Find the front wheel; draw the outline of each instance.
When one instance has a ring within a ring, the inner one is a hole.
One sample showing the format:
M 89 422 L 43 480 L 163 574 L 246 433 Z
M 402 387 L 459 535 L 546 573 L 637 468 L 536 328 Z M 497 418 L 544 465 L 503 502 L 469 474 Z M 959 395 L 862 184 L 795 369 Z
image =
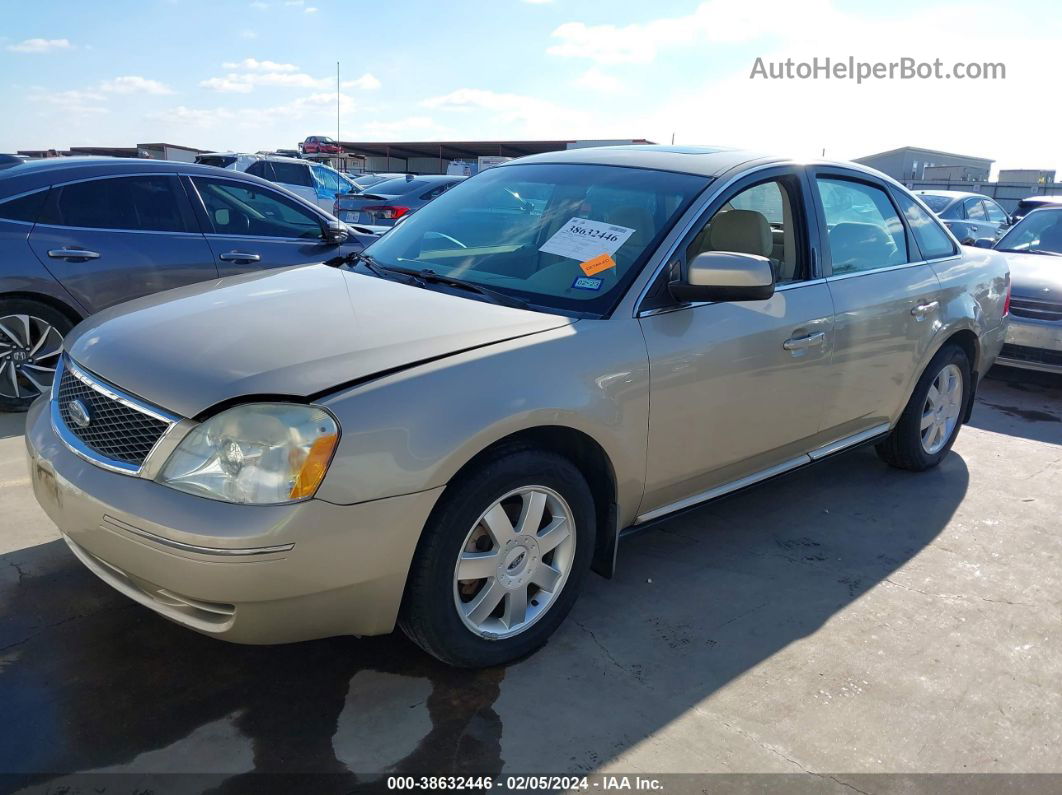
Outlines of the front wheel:
M 25 411 L 36 398 L 50 390 L 62 349 L 63 339 L 73 326 L 69 318 L 50 306 L 36 301 L 23 299 L 0 299 L 0 411 Z
M 584 477 L 572 463 L 559 455 L 533 450 L 503 452 L 450 485 L 428 523 L 414 558 L 400 620 L 401 629 L 424 650 L 448 664 L 463 667 L 483 667 L 511 661 L 540 647 L 561 623 L 574 602 L 592 556 L 595 537 L 593 498 Z
M 920 471 L 936 466 L 950 450 L 958 434 L 970 395 L 971 366 L 965 351 L 957 345 L 947 343 L 934 357 L 922 375 L 909 402 L 896 426 L 885 440 L 875 447 L 879 457 L 894 467 L 915 471 Z

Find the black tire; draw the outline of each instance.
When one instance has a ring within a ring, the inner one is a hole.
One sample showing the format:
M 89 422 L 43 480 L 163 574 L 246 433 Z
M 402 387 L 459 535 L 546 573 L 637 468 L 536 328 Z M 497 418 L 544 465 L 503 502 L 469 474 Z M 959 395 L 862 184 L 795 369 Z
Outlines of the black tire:
M 16 381 L 19 393 L 25 391 L 26 395 L 18 396 L 14 394 L 15 390 L 11 385 L 9 368 L 15 365 L 8 359 L 16 349 L 11 338 L 0 331 L 0 375 L 3 379 L 3 387 L 0 396 L 0 411 L 13 412 L 25 411 L 40 393 L 27 378 L 16 371 Z M 33 324 L 32 329 L 40 328 L 36 323 L 42 323 L 52 327 L 64 339 L 74 325 L 67 315 L 47 304 L 28 299 L 17 298 L 15 299 L 0 299 L 0 319 L 20 315 L 28 316 Z M 47 366 L 54 367 L 57 362 L 57 357 L 48 357 Z M 38 374 L 37 379 L 44 382 Z
M 566 616 L 575 601 L 592 558 L 596 534 L 594 502 L 584 476 L 568 459 L 553 453 L 524 448 L 503 449 L 449 485 L 427 523 L 412 562 L 399 622 L 402 631 L 426 652 L 451 666 L 477 668 L 502 664 L 527 655 L 544 644 Z M 569 507 L 574 521 L 575 547 L 566 581 L 541 616 L 518 634 L 509 637 L 488 639 L 473 632 L 459 615 L 455 600 L 454 569 L 467 537 L 481 515 L 499 499 L 515 489 L 531 485 L 544 486 L 560 495 Z
M 966 353 L 960 346 L 949 343 L 942 347 L 931 361 L 917 383 L 911 398 L 897 424 L 886 438 L 874 447 L 880 458 L 893 467 L 913 471 L 922 471 L 936 466 L 949 452 L 963 423 L 972 393 L 971 365 Z M 943 447 L 930 454 L 923 445 L 920 425 L 930 388 L 938 375 L 947 367 L 953 364 L 959 368 L 962 380 L 962 403 L 957 420 Z

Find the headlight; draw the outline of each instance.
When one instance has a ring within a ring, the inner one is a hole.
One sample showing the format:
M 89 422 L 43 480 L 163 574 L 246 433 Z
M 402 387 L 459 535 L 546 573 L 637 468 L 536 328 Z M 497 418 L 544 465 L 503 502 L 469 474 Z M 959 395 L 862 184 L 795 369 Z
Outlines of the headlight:
M 191 431 L 170 456 L 157 479 L 162 484 L 196 495 L 235 503 L 270 504 L 290 502 L 312 496 L 322 481 L 337 444 L 339 435 L 337 423 L 329 413 L 317 407 L 294 404 L 248 404 L 227 410 L 209 419 Z

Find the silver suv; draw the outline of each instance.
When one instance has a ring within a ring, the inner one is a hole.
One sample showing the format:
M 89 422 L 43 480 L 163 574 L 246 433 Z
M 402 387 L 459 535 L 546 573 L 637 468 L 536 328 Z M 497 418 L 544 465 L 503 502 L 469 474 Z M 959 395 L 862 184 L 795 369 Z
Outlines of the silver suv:
M 80 561 L 112 586 L 171 620 L 218 638 L 250 643 L 284 642 L 339 634 L 374 635 L 400 627 L 428 652 L 456 666 L 484 666 L 512 660 L 541 646 L 567 615 L 589 570 L 611 576 L 622 533 L 861 444 L 872 443 L 886 463 L 913 471 L 934 467 L 948 452 L 973 405 L 974 389 L 1002 346 L 1009 273 L 996 251 L 963 248 L 906 189 L 876 171 L 841 163 L 800 163 L 734 150 L 627 146 L 548 153 L 492 168 L 451 189 L 349 261 L 248 276 L 133 302 L 81 324 L 67 340 L 62 373 L 51 396 L 30 410 L 27 438 L 34 491 Z

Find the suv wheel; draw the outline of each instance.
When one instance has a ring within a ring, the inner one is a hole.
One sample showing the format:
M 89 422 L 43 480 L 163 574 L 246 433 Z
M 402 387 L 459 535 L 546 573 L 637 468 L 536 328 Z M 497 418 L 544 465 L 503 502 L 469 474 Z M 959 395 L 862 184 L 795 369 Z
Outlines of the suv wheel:
M 966 353 L 957 345 L 947 344 L 938 352 L 922 375 L 909 402 L 896 426 L 885 440 L 876 446 L 877 455 L 892 466 L 913 471 L 920 471 L 936 466 L 950 450 L 958 434 L 970 394 L 971 368 Z
M 400 622 L 402 630 L 427 652 L 449 664 L 462 667 L 481 667 L 504 663 L 527 654 L 544 644 L 572 607 L 591 559 L 595 538 L 594 506 L 590 490 L 582 474 L 565 457 L 527 449 L 503 452 L 449 486 L 426 527 L 412 565 Z
M 24 299 L 0 300 L 0 411 L 25 411 L 38 396 L 49 392 L 62 349 L 63 339 L 73 325 L 67 316 L 46 304 Z

